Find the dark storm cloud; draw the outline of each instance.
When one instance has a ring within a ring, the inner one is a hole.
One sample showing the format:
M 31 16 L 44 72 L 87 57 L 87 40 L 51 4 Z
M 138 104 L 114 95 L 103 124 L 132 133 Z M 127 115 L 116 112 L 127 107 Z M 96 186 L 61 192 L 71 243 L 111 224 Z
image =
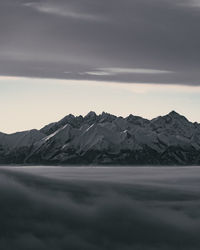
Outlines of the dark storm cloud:
M 199 33 L 200 13 L 200 3 L 196 0 L 120 0 L 60 0 L 56 1 L 50 0 L 2 0 L 0 4 L 0 75 L 7 75 L 75 79 L 102 80 L 124 82 L 176 83 L 181 84 L 200 85 L 200 75 L 199 71 L 200 63 L 200 37 Z M 114 72 L 109 69 L 115 68 Z
M 1 170 L 0 179 L 0 219 L 1 223 L 0 232 L 0 243 L 1 249 L 8 250 L 18 249 L 23 250 L 35 249 L 40 250 L 88 249 L 86 250 L 121 249 L 127 250 L 134 249 L 153 249 L 199 249 L 200 245 L 199 234 L 200 225 L 199 222 L 200 215 L 198 211 L 200 206 L 198 192 L 186 192 L 182 190 L 164 187 L 162 184 L 155 186 L 142 183 L 140 185 L 112 183 L 114 182 L 62 180 L 30 175 L 20 172 Z

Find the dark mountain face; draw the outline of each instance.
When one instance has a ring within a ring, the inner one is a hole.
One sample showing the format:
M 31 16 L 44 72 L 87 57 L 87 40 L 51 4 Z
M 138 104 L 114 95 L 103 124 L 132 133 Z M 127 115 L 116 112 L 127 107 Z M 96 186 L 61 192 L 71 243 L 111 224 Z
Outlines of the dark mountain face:
M 4 164 L 8 163 L 21 164 L 94 164 L 151 165 L 195 165 L 200 164 L 200 124 L 196 123 L 192 123 L 183 116 L 173 111 L 168 114 L 149 120 L 137 116 L 131 115 L 125 118 L 112 115 L 104 112 L 100 116 L 93 112 L 89 112 L 85 117 L 79 116 L 76 117 L 70 114 L 59 121 L 46 126 L 39 131 L 34 130 L 8 135 L 0 133 L 0 163 Z
M 93 123 L 100 122 L 111 122 L 116 119 L 116 116 L 104 112 L 100 115 L 96 115 L 96 113 L 92 111 L 90 111 L 85 117 L 79 116 L 75 117 L 74 115 L 70 114 L 65 117 L 59 121 L 54 123 L 52 123 L 44 127 L 40 130 L 41 132 L 47 135 L 49 135 L 53 133 L 57 130 L 63 127 L 64 125 L 69 124 L 73 127 L 75 128 L 79 128 L 83 125 L 85 124 L 88 125 L 92 125 Z

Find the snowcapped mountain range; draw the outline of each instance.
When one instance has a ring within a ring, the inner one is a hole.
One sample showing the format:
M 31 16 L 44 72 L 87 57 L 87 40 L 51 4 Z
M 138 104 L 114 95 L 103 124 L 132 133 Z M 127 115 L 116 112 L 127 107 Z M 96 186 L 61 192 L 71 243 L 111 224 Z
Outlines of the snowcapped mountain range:
M 71 164 L 80 164 L 85 165 L 89 164 L 142 165 L 196 165 L 200 164 L 200 124 L 189 121 L 183 116 L 173 111 L 168 114 L 149 120 L 137 116 L 131 115 L 125 118 L 103 112 L 100 116 L 93 112 L 88 113 L 85 117 L 69 115 L 57 122 L 52 123 L 39 130 L 33 130 L 10 134 L 0 133 L 0 164 L 60 164 L 64 165 Z

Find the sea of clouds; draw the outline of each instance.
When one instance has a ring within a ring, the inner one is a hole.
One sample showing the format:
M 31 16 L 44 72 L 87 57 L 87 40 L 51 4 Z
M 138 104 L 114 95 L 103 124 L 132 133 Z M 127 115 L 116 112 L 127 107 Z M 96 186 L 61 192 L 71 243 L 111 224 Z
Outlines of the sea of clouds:
M 132 170 L 128 168 L 107 168 L 97 169 L 81 168 L 74 170 L 66 170 L 62 168 L 55 169 L 45 168 L 40 172 L 39 168 L 33 171 L 26 171 L 26 169 L 13 169 L 0 168 L 0 249 L 5 250 L 62 250 L 66 249 L 73 250 L 92 250 L 113 249 L 117 250 L 146 249 L 150 250 L 159 249 L 200 249 L 200 240 L 199 236 L 200 226 L 200 191 L 199 186 L 200 170 L 193 168 L 189 171 L 170 171 L 170 168 L 156 175 L 156 169 Z

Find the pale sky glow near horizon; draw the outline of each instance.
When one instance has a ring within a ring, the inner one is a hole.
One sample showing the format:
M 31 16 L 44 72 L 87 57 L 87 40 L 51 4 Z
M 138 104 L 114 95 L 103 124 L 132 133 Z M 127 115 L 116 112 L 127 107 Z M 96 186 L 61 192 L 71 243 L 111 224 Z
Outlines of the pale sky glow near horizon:
M 160 115 L 164 115 L 174 110 L 183 115 L 193 122 L 200 122 L 200 34 L 199 30 L 200 18 L 200 0 L 55 0 L 0 0 L 0 132 L 11 133 L 35 128 L 39 129 L 47 124 L 61 119 L 68 114 L 85 115 L 90 111 L 95 111 L 98 115 L 104 111 L 116 115 L 127 116 L 131 114 L 151 119 Z
M 72 80 L 45 79 L 13 77 L 2 77 L 0 79 L 0 112 L 1 116 L 0 131 L 6 133 L 12 133 L 18 131 L 28 130 L 34 128 L 39 129 L 48 123 L 56 121 L 71 113 L 75 115 L 85 115 L 91 110 L 99 114 L 105 111 L 119 116 L 120 115 L 125 117 L 130 114 L 137 115 L 150 119 L 154 118 L 160 115 L 164 115 L 174 110 L 185 116 L 190 120 L 200 122 L 200 114 L 198 108 L 200 105 L 200 87 L 196 87 L 172 85 L 167 85 L 118 83 L 90 81 Z

